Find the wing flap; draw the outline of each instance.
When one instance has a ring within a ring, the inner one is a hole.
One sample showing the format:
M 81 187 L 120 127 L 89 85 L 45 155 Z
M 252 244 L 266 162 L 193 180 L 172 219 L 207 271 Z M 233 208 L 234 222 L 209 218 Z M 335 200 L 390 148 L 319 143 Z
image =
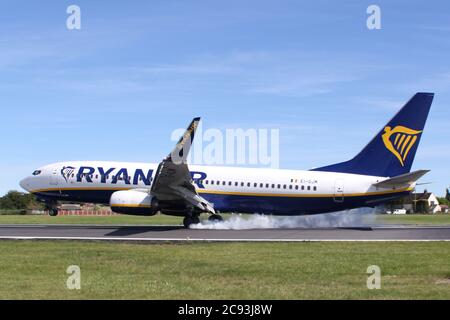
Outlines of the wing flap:
M 210 204 L 207 200 L 202 197 L 196 192 L 183 187 L 174 187 L 174 189 L 175 193 L 182 197 L 184 200 L 203 211 L 213 214 L 215 213 L 215 211 L 212 204 Z

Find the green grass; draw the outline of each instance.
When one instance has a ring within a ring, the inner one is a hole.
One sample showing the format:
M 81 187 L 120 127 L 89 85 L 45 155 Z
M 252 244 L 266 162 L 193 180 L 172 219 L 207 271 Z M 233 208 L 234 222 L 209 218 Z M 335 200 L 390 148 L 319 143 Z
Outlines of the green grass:
M 123 225 L 145 225 L 182 224 L 183 218 L 164 215 L 157 215 L 148 217 L 142 216 L 112 215 L 114 216 L 59 216 L 53 217 L 46 215 L 0 215 L 0 224 L 100 224 Z
M 0 215 L 0 224 L 103 224 L 126 225 L 150 225 L 173 224 L 182 224 L 182 217 L 175 217 L 163 215 L 158 215 L 149 217 L 120 215 L 108 216 L 61 216 L 51 217 L 47 215 Z M 450 225 L 450 214 L 444 214 L 440 215 L 378 215 L 374 223 L 399 224 L 437 225 Z M 225 220 L 228 215 L 224 215 Z M 206 216 L 201 218 L 206 218 Z
M 428 225 L 450 225 L 450 214 L 438 214 L 434 215 L 426 214 L 418 215 L 420 214 L 410 214 L 408 215 L 381 215 L 377 216 L 377 221 L 381 223 L 400 224 L 407 224 Z
M 450 243 L 440 242 L 420 243 L 205 243 L 152 245 L 96 242 L 11 241 L 0 241 L 0 299 L 193 299 L 450 299 Z M 369 265 L 378 265 L 382 270 L 381 290 L 368 290 L 366 286 L 367 277 L 366 270 Z M 81 290 L 67 290 L 66 285 L 68 265 L 79 265 L 81 269 Z
M 22 215 L 26 214 L 26 210 L 22 209 L 0 209 L 0 215 Z

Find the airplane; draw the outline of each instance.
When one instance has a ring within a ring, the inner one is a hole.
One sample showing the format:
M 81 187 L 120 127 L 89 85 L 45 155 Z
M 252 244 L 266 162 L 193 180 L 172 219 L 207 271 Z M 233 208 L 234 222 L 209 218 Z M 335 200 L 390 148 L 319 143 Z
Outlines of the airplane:
M 41 167 L 20 182 L 21 187 L 37 196 L 46 206 L 51 216 L 58 215 L 57 202 L 99 203 L 109 205 L 114 213 L 151 216 L 157 213 L 184 217 L 183 224 L 187 229 L 192 224 L 198 224 L 200 213 L 208 213 L 210 221 L 222 221 L 220 213 L 231 212 L 279 215 L 311 215 L 363 207 L 373 207 L 407 195 L 414 189 L 417 180 L 430 170 L 410 171 L 433 99 L 434 93 L 416 93 L 356 156 L 350 160 L 305 171 L 278 169 L 189 165 L 187 158 L 200 118 L 194 118 L 170 154 L 159 163 L 136 163 L 93 161 L 71 161 L 55 163 Z

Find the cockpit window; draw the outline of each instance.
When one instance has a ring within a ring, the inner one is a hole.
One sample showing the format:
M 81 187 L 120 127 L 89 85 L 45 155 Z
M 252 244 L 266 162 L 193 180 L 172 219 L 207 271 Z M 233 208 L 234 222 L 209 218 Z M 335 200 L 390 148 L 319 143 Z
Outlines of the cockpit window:
M 40 173 L 41 175 L 41 170 L 35 170 L 32 174 L 35 176 L 39 175 Z

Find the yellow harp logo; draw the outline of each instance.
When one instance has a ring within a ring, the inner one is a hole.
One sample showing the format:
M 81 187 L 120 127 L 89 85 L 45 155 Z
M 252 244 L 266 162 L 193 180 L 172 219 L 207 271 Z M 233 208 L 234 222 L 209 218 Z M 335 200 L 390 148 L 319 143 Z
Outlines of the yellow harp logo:
M 406 159 L 410 150 L 415 143 L 418 137 L 418 134 L 422 132 L 415 130 L 402 126 L 397 126 L 392 129 L 389 125 L 384 128 L 384 134 L 382 134 L 382 139 L 386 148 L 393 154 L 397 157 L 403 167 Z

